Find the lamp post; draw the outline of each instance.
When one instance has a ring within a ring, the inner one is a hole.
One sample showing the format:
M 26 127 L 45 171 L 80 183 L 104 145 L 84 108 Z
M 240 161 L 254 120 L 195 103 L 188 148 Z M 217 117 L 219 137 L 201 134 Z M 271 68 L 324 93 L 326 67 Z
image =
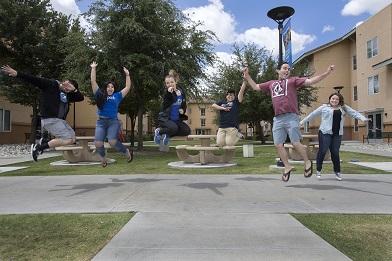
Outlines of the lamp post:
M 339 94 L 341 90 L 341 89 L 345 88 L 343 87 L 345 86 L 335 86 L 337 87 L 333 87 Z
M 276 22 L 278 23 L 279 37 L 279 64 L 282 64 L 283 60 L 283 52 L 282 48 L 283 36 L 283 23 L 285 20 L 293 15 L 295 11 L 292 7 L 286 6 L 280 6 L 282 7 L 277 7 L 272 9 L 268 11 L 267 16 L 272 19 Z M 284 167 L 284 165 L 281 159 L 280 158 L 277 162 L 277 166 L 282 167 Z
M 268 11 L 267 16 L 272 19 L 276 22 L 278 23 L 279 37 L 279 63 L 280 65 L 283 61 L 283 54 L 282 45 L 283 23 L 285 20 L 293 15 L 295 11 L 292 7 L 286 6 L 280 6 L 282 7 L 277 7 L 272 9 Z

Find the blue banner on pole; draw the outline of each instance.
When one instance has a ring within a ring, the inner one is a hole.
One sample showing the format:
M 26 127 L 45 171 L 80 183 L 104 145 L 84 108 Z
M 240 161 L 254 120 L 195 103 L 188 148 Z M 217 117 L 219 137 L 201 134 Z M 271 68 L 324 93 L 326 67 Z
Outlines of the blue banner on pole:
M 291 18 L 289 18 L 283 28 L 283 32 L 282 34 L 284 47 L 285 53 L 284 58 L 284 62 L 287 62 L 290 66 L 291 70 L 292 68 L 292 55 L 291 36 Z

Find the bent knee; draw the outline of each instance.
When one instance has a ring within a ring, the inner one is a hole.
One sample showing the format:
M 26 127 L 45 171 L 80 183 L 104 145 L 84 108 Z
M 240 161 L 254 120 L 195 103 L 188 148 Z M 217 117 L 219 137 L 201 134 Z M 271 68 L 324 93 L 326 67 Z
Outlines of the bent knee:
M 280 149 L 284 147 L 284 145 L 282 144 L 274 144 L 274 145 L 276 149 Z
M 75 143 L 76 141 L 76 139 L 72 138 L 70 139 L 65 139 L 61 140 L 64 142 L 61 142 L 65 145 L 71 145 Z
M 98 147 L 102 147 L 104 143 L 99 141 L 97 142 L 95 142 L 95 146 Z
M 113 147 L 116 145 L 117 141 L 118 140 L 110 140 L 108 141 L 110 146 Z

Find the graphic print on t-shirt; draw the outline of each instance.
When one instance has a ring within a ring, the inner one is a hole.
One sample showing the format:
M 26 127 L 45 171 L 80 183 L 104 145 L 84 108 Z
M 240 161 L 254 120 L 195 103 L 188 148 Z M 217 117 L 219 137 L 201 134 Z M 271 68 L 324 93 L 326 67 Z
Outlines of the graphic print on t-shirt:
M 107 97 L 107 101 L 110 100 L 116 100 L 116 98 L 112 95 L 108 95 Z
M 64 92 L 60 92 L 60 98 L 63 103 L 67 103 L 67 97 L 65 93 Z
M 178 96 L 177 99 L 178 100 L 171 105 L 181 105 L 182 101 L 182 96 Z
M 233 102 L 231 101 L 232 102 L 227 102 L 222 104 L 221 106 L 224 108 L 231 108 L 233 106 Z
M 274 98 L 282 96 L 286 96 L 287 94 L 287 80 L 282 80 L 284 81 L 277 81 L 272 84 L 272 89 L 271 94 L 272 98 Z

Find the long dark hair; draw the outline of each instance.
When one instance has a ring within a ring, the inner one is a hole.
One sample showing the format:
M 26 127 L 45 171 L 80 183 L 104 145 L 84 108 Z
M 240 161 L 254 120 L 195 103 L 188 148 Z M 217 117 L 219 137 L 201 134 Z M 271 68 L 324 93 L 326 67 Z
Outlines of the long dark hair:
M 107 100 L 108 93 L 107 92 L 107 88 L 109 84 L 112 84 L 114 87 L 114 83 L 110 82 L 104 82 L 102 86 L 102 87 L 97 95 L 97 96 L 96 100 L 98 108 L 101 110 L 103 110 L 104 104 Z
M 337 92 L 332 93 L 329 97 L 328 102 L 329 105 L 331 97 L 335 95 L 339 97 L 339 104 L 343 109 L 344 104 L 344 100 L 343 96 L 339 93 Z

